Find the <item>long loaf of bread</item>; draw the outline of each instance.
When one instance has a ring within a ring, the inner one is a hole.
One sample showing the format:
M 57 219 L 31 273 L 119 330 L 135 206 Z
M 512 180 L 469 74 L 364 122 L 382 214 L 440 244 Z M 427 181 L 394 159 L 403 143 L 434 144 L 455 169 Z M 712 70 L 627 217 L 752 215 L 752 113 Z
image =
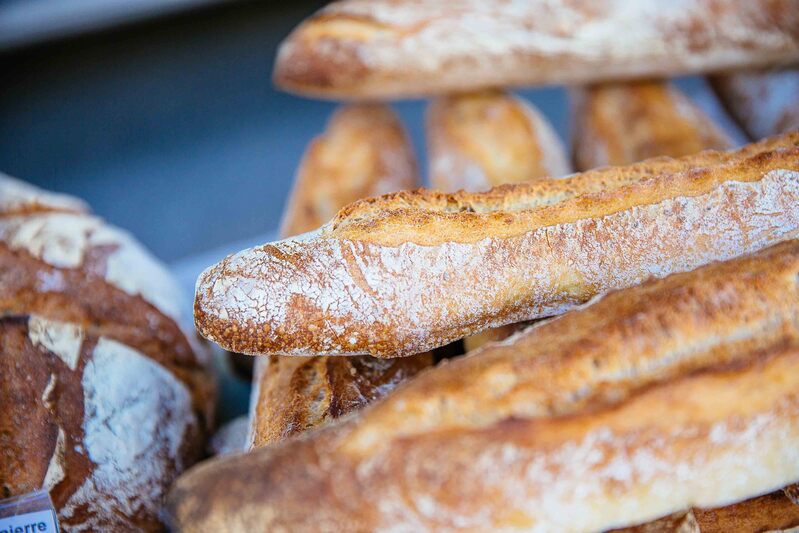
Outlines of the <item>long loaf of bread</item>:
M 795 0 L 736 0 L 663 2 L 656 0 L 520 0 L 443 2 L 439 0 L 347 0 L 331 3 L 296 29 L 280 47 L 273 79 L 284 89 L 308 95 L 341 98 L 389 98 L 448 93 L 486 88 L 559 83 L 580 83 L 638 77 L 665 77 L 685 73 L 711 71 L 727 68 L 789 63 L 799 59 L 799 3 Z
M 171 525 L 178 531 L 216 531 L 224 528 L 251 531 L 600 531 L 637 524 L 694 507 L 713 508 L 773 491 L 799 480 L 799 330 L 799 241 L 789 241 L 741 258 L 674 275 L 610 294 L 587 305 L 416 376 L 384 399 L 337 424 L 252 454 L 207 462 L 179 479 L 168 500 Z
M 734 143 L 685 94 L 667 82 L 657 81 L 639 81 L 635 82 L 615 82 L 571 89 L 573 150 L 576 169 L 581 171 L 608 165 L 625 165 L 658 156 L 679 157 L 692 154 L 708 149 L 730 149 Z
M 387 106 L 359 104 L 342 107 L 331 118 L 324 134 L 312 142 L 303 158 L 284 217 L 282 233 L 287 236 L 312 230 L 329 220 L 339 208 L 362 197 L 398 190 L 414 188 L 418 184 L 416 166 L 409 142 L 398 119 Z M 432 354 L 425 353 L 402 359 L 378 359 L 368 356 L 344 357 L 320 356 L 301 358 L 277 356 L 257 359 L 255 370 L 248 443 L 250 447 L 259 447 L 327 422 L 383 396 L 404 380 L 432 364 Z
M 499 185 L 567 176 L 571 170 L 563 145 L 551 126 L 534 106 L 520 98 L 505 92 L 495 90 L 446 96 L 436 99 L 429 105 L 426 117 L 426 129 L 430 183 L 433 188 L 447 192 L 462 190 L 470 192 L 483 191 Z M 468 352 L 487 342 L 504 339 L 523 326 L 519 324 L 510 324 L 479 332 L 464 339 L 464 348 Z
M 485 91 L 477 93 L 446 96 L 433 101 L 428 108 L 426 122 L 430 182 L 433 188 L 447 192 L 463 189 L 472 192 L 486 190 L 502 184 L 565 176 L 571 171 L 563 146 L 549 123 L 532 105 L 518 97 L 499 91 Z
M 758 139 L 772 135 L 799 130 L 799 68 L 769 71 L 751 71 L 724 73 L 710 77 L 711 84 L 728 109 L 753 139 Z
M 208 269 L 199 277 L 195 301 L 195 323 L 201 333 L 226 348 L 247 353 L 296 355 L 337 354 L 408 355 L 425 351 L 487 328 L 557 314 L 606 290 L 634 285 L 651 276 L 658 277 L 744 254 L 796 235 L 799 228 L 799 132 L 757 143 L 732 152 L 707 152 L 678 159 L 659 158 L 624 167 L 602 169 L 552 181 L 501 186 L 484 193 L 407 192 L 355 202 L 317 232 L 239 252 Z

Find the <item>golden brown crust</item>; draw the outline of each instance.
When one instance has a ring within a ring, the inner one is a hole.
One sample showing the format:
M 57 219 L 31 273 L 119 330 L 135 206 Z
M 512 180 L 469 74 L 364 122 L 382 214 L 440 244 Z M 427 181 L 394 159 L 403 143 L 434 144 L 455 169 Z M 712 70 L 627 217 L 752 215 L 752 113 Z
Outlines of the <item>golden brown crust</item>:
M 794 504 L 781 490 L 730 505 L 712 509 L 694 509 L 637 526 L 613 530 L 613 533 L 752 533 L 781 531 L 799 525 L 799 505 Z
M 324 133 L 311 142 L 300 164 L 294 187 L 287 204 L 281 230 L 283 236 L 297 235 L 317 228 L 332 218 L 341 207 L 361 198 L 415 188 L 418 182 L 416 164 L 410 143 L 400 122 L 388 106 L 376 104 L 359 104 L 340 107 L 332 116 Z
M 707 152 L 678 159 L 658 158 L 629 166 L 596 170 L 561 180 L 500 186 L 484 193 L 406 192 L 355 202 L 317 233 L 266 245 L 232 255 L 200 275 L 195 302 L 195 321 L 200 333 L 227 348 L 249 353 L 297 355 L 336 354 L 408 355 L 425 351 L 491 327 L 557 314 L 606 290 L 634 285 L 649 277 L 687 270 L 715 260 L 731 258 L 791 237 L 799 230 L 799 137 L 798 133 L 763 141 L 733 152 Z
M 433 188 L 448 192 L 464 189 L 468 191 L 482 191 L 498 185 L 567 175 L 570 170 L 563 147 L 549 123 L 533 106 L 521 99 L 500 91 L 483 91 L 485 92 L 446 96 L 433 101 L 427 110 L 426 123 L 430 181 Z
M 692 507 L 712 508 L 772 491 L 799 480 L 799 327 L 799 241 L 788 241 L 750 256 L 708 266 L 610 294 L 582 308 L 534 326 L 505 343 L 494 344 L 420 374 L 383 400 L 336 424 L 246 456 L 207 462 L 181 478 L 169 498 L 170 521 L 177 530 L 212 530 L 222 525 L 254 531 L 492 530 L 597 531 L 639 523 Z M 314 513 L 308 513 L 306 501 L 314 502 Z
M 160 511 L 163 496 L 177 474 L 200 457 L 205 436 L 213 423 L 215 388 L 202 348 L 181 330 L 175 310 L 181 305 L 173 279 L 133 239 L 92 216 L 85 205 L 76 199 L 43 191 L 0 174 L 0 370 L 0 484 L 0 498 L 41 489 L 50 491 L 62 528 L 73 530 L 162 530 Z
M 637 82 L 615 82 L 573 89 L 571 94 L 573 123 L 572 130 L 574 159 L 577 170 L 585 170 L 608 165 L 623 165 L 658 156 L 679 157 L 710 149 L 721 150 L 732 148 L 732 142 L 686 95 L 666 82 L 656 81 L 641 81 Z
M 259 385 L 253 413 L 253 421 L 250 438 L 250 447 L 259 447 L 274 443 L 301 432 L 327 423 L 334 419 L 356 410 L 386 395 L 408 378 L 433 365 L 432 353 L 427 352 L 406 358 L 390 359 L 379 359 L 368 356 L 340 357 L 331 356 L 303 357 L 274 356 L 260 359 L 256 363 L 258 370 L 255 377 Z
M 668 77 L 683 73 L 712 71 L 758 65 L 786 64 L 799 59 L 799 17 L 794 0 L 722 0 L 707 4 L 664 4 L 655 0 L 573 0 L 569 1 L 519 0 L 441 2 L 437 0 L 349 0 L 334 2 L 301 24 L 279 47 L 273 80 L 283 89 L 307 95 L 338 98 L 390 98 L 450 93 L 486 88 L 544 84 L 581 83 L 641 77 Z
M 752 139 L 757 139 L 772 135 L 799 130 L 799 69 L 795 68 L 781 70 L 761 70 L 723 73 L 710 77 L 711 84 L 727 108 L 743 127 Z
M 288 201 L 282 231 L 284 236 L 310 231 L 330 219 L 341 207 L 362 197 L 414 187 L 417 183 L 416 167 L 410 145 L 399 121 L 387 106 L 361 104 L 342 107 L 335 113 L 323 135 L 312 142 L 301 164 L 294 189 Z M 322 424 L 357 409 L 385 395 L 405 379 L 432 365 L 432 354 L 424 353 L 402 360 L 380 360 L 369 356 L 341 357 L 325 356 L 302 358 L 270 357 L 257 362 L 251 411 L 249 447 L 261 447 Z

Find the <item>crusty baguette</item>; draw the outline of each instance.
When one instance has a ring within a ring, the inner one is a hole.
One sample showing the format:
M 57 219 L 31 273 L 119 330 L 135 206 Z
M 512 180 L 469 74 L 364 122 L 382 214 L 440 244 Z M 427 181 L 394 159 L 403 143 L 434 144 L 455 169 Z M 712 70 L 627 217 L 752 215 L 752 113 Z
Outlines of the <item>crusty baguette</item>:
M 485 193 L 445 194 L 421 190 L 359 201 L 347 207 L 318 232 L 246 250 L 230 256 L 200 275 L 195 302 L 195 323 L 202 334 L 226 348 L 247 353 L 299 355 L 318 354 L 364 354 L 391 356 L 416 354 L 491 327 L 557 314 L 605 290 L 633 285 L 651 276 L 658 277 L 750 252 L 797 234 L 799 227 L 799 137 L 798 133 L 763 141 L 732 152 L 707 152 L 679 159 L 658 158 L 626 167 L 608 168 L 572 176 L 568 179 L 500 186 Z
M 710 78 L 711 84 L 727 108 L 754 140 L 772 135 L 799 130 L 799 68 L 776 71 L 749 71 L 720 74 Z
M 362 104 L 341 107 L 330 121 L 324 134 L 312 142 L 304 157 L 284 216 L 282 232 L 284 236 L 309 231 L 328 221 L 341 207 L 362 197 L 415 187 L 418 183 L 415 162 L 409 142 L 397 117 L 387 106 Z M 279 356 L 261 358 L 256 362 L 248 441 L 249 448 L 263 446 L 324 423 L 358 408 L 386 394 L 404 379 L 433 364 L 432 354 L 426 353 L 404 359 L 382 360 L 368 356 L 344 357 L 320 356 L 304 358 L 290 358 Z
M 562 143 L 544 117 L 529 103 L 506 92 L 493 90 L 442 97 L 432 102 L 428 108 L 426 126 L 430 182 L 433 188 L 447 192 L 462 190 L 470 192 L 484 191 L 498 185 L 566 176 L 571 170 Z M 504 339 L 520 328 L 515 323 L 479 332 L 464 339 L 464 347 L 467 351 L 475 349 L 485 343 Z
M 244 456 L 204 463 L 179 479 L 167 500 L 171 524 L 177 531 L 214 531 L 224 528 L 251 531 L 597 531 L 640 523 L 692 507 L 713 508 L 778 489 L 799 480 L 799 322 L 799 241 L 789 241 L 741 258 L 674 275 L 610 294 L 554 319 L 544 321 L 502 343 L 491 344 L 420 374 L 380 401 L 341 422 Z
M 297 235 L 317 228 L 331 219 L 341 207 L 358 199 L 418 187 L 418 174 L 414 155 L 408 138 L 399 120 L 389 107 L 376 104 L 359 104 L 339 107 L 331 118 L 323 135 L 312 141 L 302 159 L 284 215 L 281 230 L 283 236 Z
M 637 77 L 665 77 L 686 73 L 712 71 L 726 68 L 788 63 L 799 58 L 799 5 L 796 0 L 721 0 L 713 2 L 664 2 L 657 0 L 505 0 L 501 1 L 467 0 L 446 3 L 439 0 L 346 0 L 332 3 L 299 26 L 280 46 L 273 79 L 280 88 L 307 95 L 340 98 L 390 98 L 449 93 L 486 88 L 559 83 L 581 83 Z
M 500 91 L 484 92 L 449 96 L 434 100 L 428 108 L 426 122 L 429 168 L 429 174 L 432 187 L 447 192 L 463 189 L 474 192 L 489 189 L 493 186 L 551 177 L 561 177 L 571 172 L 563 146 L 549 123 L 532 105 L 517 97 Z
M 614 82 L 585 87 L 575 88 L 571 91 L 573 152 L 576 170 L 585 170 L 608 165 L 623 165 L 658 156 L 680 157 L 708 149 L 730 149 L 733 145 L 732 141 L 680 90 L 666 82 L 658 81 L 639 81 L 635 82 Z

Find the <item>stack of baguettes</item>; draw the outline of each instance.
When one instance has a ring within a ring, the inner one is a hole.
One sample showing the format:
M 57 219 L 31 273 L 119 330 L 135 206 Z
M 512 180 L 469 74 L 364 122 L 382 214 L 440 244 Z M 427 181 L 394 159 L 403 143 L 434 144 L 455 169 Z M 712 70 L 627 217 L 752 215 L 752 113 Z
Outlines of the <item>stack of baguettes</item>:
M 783 67 L 799 60 L 799 1 L 654 2 L 531 0 L 523 2 L 345 0 L 333 3 L 297 28 L 280 49 L 275 75 L 278 86 L 305 94 L 356 100 L 435 95 L 427 114 L 428 175 L 435 190 L 379 194 L 413 187 L 418 177 L 411 149 L 397 118 L 382 104 L 347 104 L 306 152 L 284 219 L 283 240 L 234 254 L 200 275 L 194 317 L 200 333 L 226 348 L 258 355 L 249 430 L 252 452 L 209 462 L 180 478 L 170 496 L 168 515 L 178 530 L 317 531 L 776 531 L 799 527 L 799 240 L 799 134 L 796 130 L 797 96 L 782 88 L 793 71 L 739 73 L 734 69 Z M 571 89 L 574 169 L 551 126 L 531 105 L 499 88 L 548 83 L 586 83 Z M 726 106 L 753 140 L 782 133 L 741 148 L 686 96 L 658 77 L 712 71 L 712 83 Z M 461 340 L 468 355 L 451 358 L 440 348 Z

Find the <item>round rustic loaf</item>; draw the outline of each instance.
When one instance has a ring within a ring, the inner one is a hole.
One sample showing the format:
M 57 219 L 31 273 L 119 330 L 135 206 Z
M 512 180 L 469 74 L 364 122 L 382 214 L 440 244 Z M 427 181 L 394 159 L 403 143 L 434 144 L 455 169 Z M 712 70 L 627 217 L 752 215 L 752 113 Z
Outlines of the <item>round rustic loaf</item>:
M 207 348 L 181 329 L 181 294 L 165 268 L 126 233 L 108 225 L 89 212 L 85 204 L 73 198 L 47 192 L 0 174 L 0 406 L 0 498 L 44 488 L 49 490 L 63 527 L 71 531 L 122 530 L 161 530 L 159 515 L 163 496 L 176 475 L 201 456 L 205 436 L 211 424 L 215 385 L 210 373 Z

